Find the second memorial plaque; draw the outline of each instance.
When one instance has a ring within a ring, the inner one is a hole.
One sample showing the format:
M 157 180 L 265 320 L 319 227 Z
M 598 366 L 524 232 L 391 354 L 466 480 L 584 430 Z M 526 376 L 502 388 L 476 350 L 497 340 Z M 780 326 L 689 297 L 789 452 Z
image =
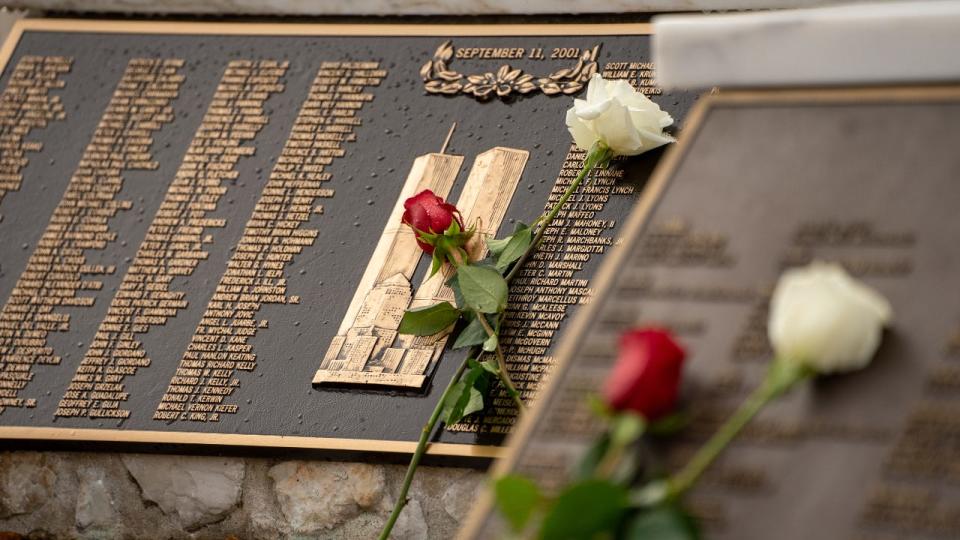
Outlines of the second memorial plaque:
M 619 333 L 635 326 L 658 325 L 671 329 L 687 350 L 684 397 L 692 422 L 676 436 L 656 443 L 656 452 L 666 470 L 677 471 L 758 384 L 772 359 L 766 326 L 771 293 L 782 271 L 819 260 L 836 263 L 889 298 L 894 313 L 875 360 L 861 372 L 812 378 L 762 412 L 716 462 L 686 500 L 710 538 L 735 540 L 828 538 L 866 540 L 955 538 L 960 526 L 960 478 L 955 467 L 960 453 L 960 369 L 960 297 L 954 285 L 960 272 L 960 226 L 956 206 L 960 159 L 954 147 L 960 133 L 960 90 L 952 88 L 720 93 L 701 102 L 685 129 L 686 139 L 666 158 L 627 227 L 628 248 L 605 264 L 595 302 L 577 321 L 561 346 L 557 370 L 536 417 L 530 418 L 501 469 L 530 475 L 549 491 L 563 484 L 602 426 L 590 411 L 588 397 L 598 393 L 616 358 Z M 491 509 L 474 514 L 468 538 L 495 538 L 503 523 Z

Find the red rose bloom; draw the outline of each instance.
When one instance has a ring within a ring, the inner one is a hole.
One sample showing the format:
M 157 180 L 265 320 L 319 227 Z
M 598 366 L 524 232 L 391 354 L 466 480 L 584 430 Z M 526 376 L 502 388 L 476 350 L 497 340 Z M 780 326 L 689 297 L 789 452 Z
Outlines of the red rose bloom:
M 404 203 L 405 212 L 402 217 L 402 222 L 417 231 L 436 234 L 443 234 L 455 219 L 462 231 L 463 225 L 459 210 L 453 205 L 445 202 L 443 198 L 436 196 L 431 190 L 425 190 L 420 193 L 407 199 Z M 434 246 L 426 242 L 417 233 L 417 243 L 424 252 L 432 254 L 434 250 Z
M 627 331 L 621 335 L 619 357 L 603 388 L 604 402 L 613 409 L 619 411 L 632 411 L 640 414 L 648 421 L 654 421 L 668 414 L 673 410 L 678 397 L 685 352 L 674 340 L 669 332 L 663 329 L 644 328 Z

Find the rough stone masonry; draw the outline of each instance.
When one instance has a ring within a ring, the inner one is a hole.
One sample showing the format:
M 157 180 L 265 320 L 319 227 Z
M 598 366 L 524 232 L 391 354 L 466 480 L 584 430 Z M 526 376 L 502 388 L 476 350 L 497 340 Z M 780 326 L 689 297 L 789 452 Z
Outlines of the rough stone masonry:
M 295 461 L 260 458 L 215 457 L 79 452 L 34 452 L 0 451 L 0 538 L 67 539 L 369 539 L 377 536 L 391 509 L 406 466 L 326 461 Z M 422 467 L 414 480 L 410 502 L 398 521 L 393 539 L 451 539 L 482 487 L 483 473 L 469 469 Z

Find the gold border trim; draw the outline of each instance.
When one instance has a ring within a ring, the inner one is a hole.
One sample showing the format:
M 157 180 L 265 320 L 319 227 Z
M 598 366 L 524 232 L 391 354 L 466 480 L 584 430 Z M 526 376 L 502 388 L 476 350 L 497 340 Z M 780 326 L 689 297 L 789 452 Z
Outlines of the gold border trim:
M 644 23 L 580 24 L 375 24 L 223 23 L 160 21 L 118 21 L 71 19 L 41 19 L 17 20 L 0 49 L 0 74 L 4 71 L 24 32 L 68 32 L 194 35 L 306 36 L 436 37 L 453 36 L 475 37 L 652 35 L 652 25 Z M 16 440 L 111 443 L 175 444 L 339 451 L 362 451 L 403 454 L 412 454 L 418 444 L 414 441 L 400 441 L 189 432 L 7 426 L 0 426 L 0 440 Z M 506 449 L 502 446 L 449 443 L 430 443 L 427 455 L 491 459 L 501 457 Z
M 960 101 L 960 86 L 954 85 L 931 86 L 750 90 L 714 93 L 701 97 L 688 115 L 677 143 L 669 149 L 656 168 L 620 235 L 625 241 L 605 258 L 595 278 L 595 290 L 607 292 L 617 272 L 637 241 L 649 216 L 702 127 L 704 120 L 711 110 L 719 106 L 740 106 L 754 104 L 802 105 L 824 103 L 863 103 L 933 101 Z M 521 449 L 527 446 L 550 397 L 558 390 L 558 377 L 554 376 L 533 405 L 505 441 L 503 455 L 490 470 L 489 477 L 493 478 L 510 472 L 518 461 Z M 576 317 L 570 328 L 563 335 L 556 354 L 553 370 L 566 369 L 573 362 L 577 343 L 587 330 L 590 322 L 596 317 L 601 305 L 600 299 L 596 297 Z M 488 486 L 483 492 L 464 521 L 456 540 L 472 540 L 480 537 L 485 520 L 494 509 L 494 500 Z
M 101 20 L 41 18 L 16 20 L 0 51 L 0 73 L 4 70 L 22 35 L 25 31 L 50 32 L 71 32 L 194 35 L 303 36 L 386 37 L 444 37 L 451 36 L 474 37 L 542 36 L 586 36 L 651 35 L 654 29 L 650 23 L 524 24 L 394 24 L 374 23 L 370 24 L 352 23 L 277 23 L 142 21 Z
M 18 19 L 14 24 L 2 45 L 0 48 L 0 75 L 6 70 L 7 65 L 21 38 L 24 30 L 26 19 Z
M 578 35 L 587 36 L 652 34 L 652 25 L 648 23 L 547 23 L 467 24 L 395 23 L 266 23 L 218 22 L 139 21 L 43 18 L 17 20 L 14 25 L 26 30 L 65 32 L 91 32 L 157 34 L 188 34 L 315 36 L 369 36 L 373 37 L 390 36 L 426 37 L 435 36 L 563 36 Z
M 9 440 L 112 443 L 176 444 L 207 446 L 224 446 L 277 449 L 311 449 L 333 451 L 366 451 L 383 453 L 412 454 L 417 446 L 417 442 L 290 436 L 160 431 L 33 427 L 3 426 L 0 430 L 0 439 Z M 426 451 L 428 455 L 480 458 L 497 458 L 502 452 L 502 447 L 445 443 L 431 443 Z

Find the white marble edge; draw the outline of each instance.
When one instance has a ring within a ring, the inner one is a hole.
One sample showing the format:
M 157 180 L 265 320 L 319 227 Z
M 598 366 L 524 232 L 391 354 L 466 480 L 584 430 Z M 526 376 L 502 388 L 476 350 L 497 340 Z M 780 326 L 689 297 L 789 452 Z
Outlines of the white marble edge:
M 944 82 L 960 81 L 960 1 L 945 0 L 866 4 L 771 12 L 715 15 L 667 15 L 654 17 L 653 60 L 657 67 L 656 82 L 663 88 L 753 87 Z

